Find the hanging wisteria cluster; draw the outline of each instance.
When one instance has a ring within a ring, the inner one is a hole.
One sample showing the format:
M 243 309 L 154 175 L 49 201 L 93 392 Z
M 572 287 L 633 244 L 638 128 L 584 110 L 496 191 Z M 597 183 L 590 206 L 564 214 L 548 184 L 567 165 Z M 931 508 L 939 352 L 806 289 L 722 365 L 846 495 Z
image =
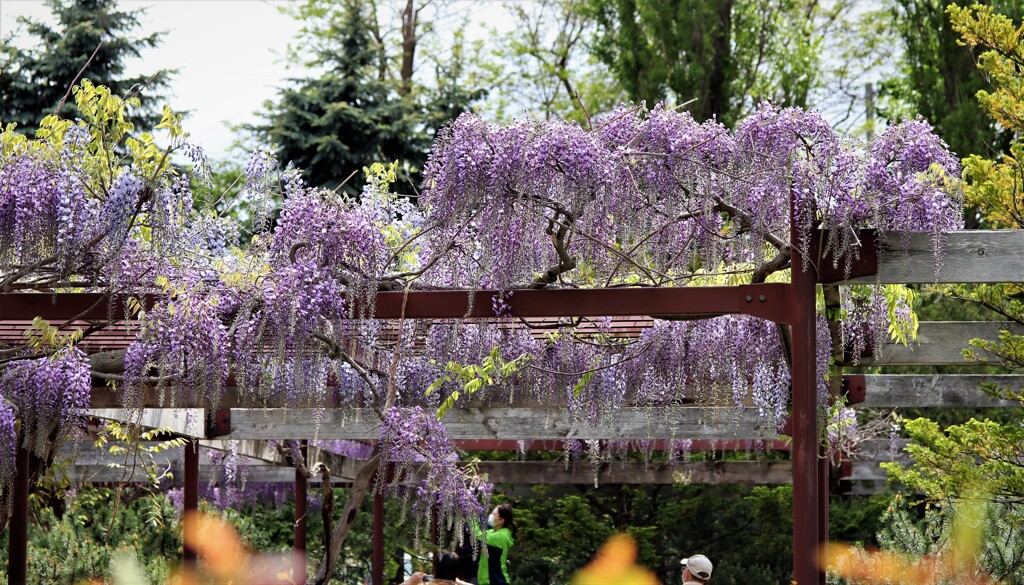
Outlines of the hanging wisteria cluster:
M 373 445 L 365 442 L 346 440 L 314 440 L 309 443 L 310 446 L 321 449 L 321 450 L 348 458 L 359 460 L 368 460 L 372 458 L 373 454 Z
M 127 408 L 142 409 L 142 397 L 145 387 L 154 383 L 159 390 L 167 390 L 165 400 L 171 406 L 181 402 L 205 404 L 210 408 L 217 408 L 229 370 L 229 349 L 227 329 L 222 318 L 226 310 L 224 297 L 216 294 L 204 295 L 190 294 L 187 289 L 160 304 L 146 314 L 141 331 L 126 351 L 123 402 Z M 154 381 L 151 372 L 158 376 Z
M 395 167 L 369 166 L 365 190 L 355 199 L 305 185 L 297 169 L 283 168 L 266 148 L 252 154 L 239 196 L 245 211 L 234 217 L 192 193 L 211 184 L 203 151 L 186 143 L 173 113 L 164 113 L 173 143 L 163 152 L 147 137 L 127 138 L 130 129 L 120 117 L 103 124 L 47 118 L 36 141 L 5 131 L 0 152 L 0 290 L 95 290 L 153 300 L 128 305 L 138 322 L 119 379 L 126 406 L 138 409 L 144 389 L 154 386 L 166 404 L 197 404 L 216 409 L 232 378 L 239 399 L 251 405 L 368 407 L 382 418 L 381 465 L 399 467 L 398 478 L 423 465 L 425 475 L 416 492 L 416 510 L 454 527 L 486 511 L 490 488 L 459 463 L 456 449 L 435 414 L 441 405 L 529 400 L 568 407 L 574 418 L 597 424 L 614 409 L 630 404 L 652 408 L 696 402 L 754 409 L 771 432 L 783 421 L 790 397 L 784 343 L 775 324 L 749 317 L 727 316 L 695 321 L 652 320 L 640 335 L 617 337 L 611 319 L 524 325 L 508 316 L 515 288 L 714 285 L 784 280 L 791 247 L 807 260 L 813 229 L 826 228 L 825 248 L 836 259 L 856 250 L 858 228 L 930 230 L 939 245 L 942 231 L 962 227 L 958 163 L 926 123 L 915 119 L 891 127 L 867 146 L 837 135 L 818 113 L 763 105 L 732 131 L 715 122 L 697 123 L 685 112 L 628 106 L 595 119 L 592 130 L 567 122 L 527 119 L 499 127 L 467 113 L 439 133 L 417 204 L 389 192 Z M 48 354 L 26 347 L 4 349 L 0 386 L 0 491 L 13 475 L 15 407 L 22 441 L 37 451 L 45 446 L 40 434 L 66 433 L 89 399 L 89 361 L 72 345 Z M 452 288 L 497 288 L 495 296 L 475 298 L 495 312 L 494 320 L 384 321 L 374 319 L 376 292 Z M 842 343 L 857 357 L 884 345 L 889 320 L 908 330 L 910 305 L 877 288 L 843 297 Z M 75 94 L 84 117 L 120 112 L 116 96 L 86 85 Z M 824 422 L 827 371 L 833 342 L 823 318 L 818 326 L 819 401 Z M 491 359 L 486 391 L 468 392 L 459 368 Z M 190 176 L 164 162 L 180 149 L 194 166 Z M 578 447 L 600 462 L 610 446 L 596 442 Z M 672 459 L 686 456 L 685 438 L 673 438 Z M 373 456 L 362 447 L 334 446 L 348 456 Z M 125 144 L 128 158 L 104 156 Z M 243 223 L 253 231 L 242 245 Z M 791 207 L 797 236 L 791 242 Z
M 389 481 L 398 492 L 401 483 L 410 483 L 416 476 L 418 470 L 422 470 L 423 478 L 414 484 L 415 490 L 405 490 L 407 497 L 412 498 L 411 510 L 417 513 L 416 535 L 427 534 L 433 517 L 437 519 L 439 526 L 450 530 L 457 535 L 461 535 L 467 518 L 481 519 L 490 509 L 490 497 L 493 486 L 459 463 L 458 452 L 443 425 L 433 414 L 418 407 L 389 409 L 384 415 L 380 447 L 381 451 L 378 490 L 383 490 Z
M 51 350 L 47 357 L 10 362 L 0 369 L 0 512 L 7 514 L 11 487 L 15 473 L 16 449 L 20 446 L 44 461 L 55 456 L 65 443 L 71 443 L 73 451 L 77 451 L 77 442 L 82 434 L 85 413 L 89 406 L 91 383 L 87 358 L 81 350 L 71 345 Z M 15 412 L 20 429 L 15 433 Z
M 5 511 L 9 509 L 13 481 L 16 475 L 16 452 L 14 447 L 17 443 L 17 429 L 16 425 L 17 411 L 13 404 L 0 396 L 0 511 Z
M 91 382 L 86 354 L 76 347 L 65 347 L 55 351 L 46 358 L 15 361 L 0 371 L 0 394 L 6 402 L 18 409 L 21 426 L 20 436 L 23 445 L 38 456 L 43 457 L 56 452 L 63 441 L 73 437 L 82 425 L 82 418 L 89 405 Z
M 592 132 L 567 122 L 526 119 L 509 126 L 496 126 L 467 113 L 440 134 L 426 170 L 425 190 L 421 198 L 426 222 L 440 225 L 427 237 L 431 250 L 453 248 L 429 280 L 439 286 L 474 286 L 514 288 L 534 281 L 552 283 L 555 275 L 579 287 L 630 281 L 661 285 L 681 283 L 700 274 L 748 264 L 751 271 L 789 243 L 791 201 L 798 221 L 798 246 L 806 259 L 812 227 L 829 228 L 826 249 L 837 259 L 858 245 L 854 230 L 860 228 L 927 230 L 935 234 L 962 227 L 962 198 L 955 184 L 960 165 L 926 123 L 912 120 L 891 127 L 865 148 L 840 137 L 817 112 L 762 105 L 732 131 L 713 121 L 697 124 L 688 113 L 656 109 L 645 116 L 641 108 L 625 108 L 598 119 Z M 577 265 L 588 269 L 563 277 L 561 268 L 545 281 L 543 269 Z M 536 246 L 535 242 L 553 242 L 553 246 Z M 766 246 L 776 248 L 766 258 Z
M 199 497 L 218 510 L 256 508 L 261 504 L 274 506 L 279 509 L 288 501 L 294 498 L 294 487 L 287 483 L 247 482 L 240 486 L 227 486 L 204 483 L 199 486 Z M 184 492 L 182 487 L 174 487 L 166 489 L 166 494 L 179 514 L 184 511 Z M 310 511 L 316 511 L 322 506 L 322 500 L 319 494 L 309 493 L 306 498 Z

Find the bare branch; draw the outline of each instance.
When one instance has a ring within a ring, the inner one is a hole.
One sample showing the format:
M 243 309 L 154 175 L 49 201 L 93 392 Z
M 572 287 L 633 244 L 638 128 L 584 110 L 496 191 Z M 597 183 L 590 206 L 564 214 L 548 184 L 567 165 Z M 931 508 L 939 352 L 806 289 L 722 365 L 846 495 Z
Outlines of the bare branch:
M 294 266 L 297 260 L 297 253 L 302 249 L 310 246 L 310 244 L 306 242 L 296 242 L 291 248 L 289 252 L 289 259 Z
M 315 331 L 311 336 L 327 345 L 329 349 L 328 356 L 333 359 L 341 359 L 351 367 L 367 385 L 374 398 L 373 408 L 380 418 L 384 419 L 384 412 L 380 406 L 380 393 L 379 388 L 367 370 L 347 353 L 340 344 L 336 342 L 329 337 Z
M 104 43 L 101 41 L 90 56 L 69 85 L 65 95 L 62 97 L 54 111 L 54 115 L 58 114 L 72 92 L 72 89 L 79 80 L 84 72 L 92 62 L 95 57 Z
M 550 374 L 563 376 L 578 377 L 587 374 L 615 367 L 640 356 L 653 344 L 654 340 L 650 340 L 631 354 L 613 363 L 588 369 L 580 372 L 564 372 L 553 370 L 539 366 L 533 365 L 529 363 L 524 363 L 524 367 Z
M 739 233 L 743 233 L 750 232 L 753 225 L 752 219 L 749 215 L 738 208 L 728 203 L 718 195 L 713 195 L 716 202 L 716 209 L 725 213 L 734 219 L 739 222 L 740 228 Z M 781 250 L 789 245 L 780 238 L 768 232 L 764 232 L 763 235 L 766 241 L 775 247 Z

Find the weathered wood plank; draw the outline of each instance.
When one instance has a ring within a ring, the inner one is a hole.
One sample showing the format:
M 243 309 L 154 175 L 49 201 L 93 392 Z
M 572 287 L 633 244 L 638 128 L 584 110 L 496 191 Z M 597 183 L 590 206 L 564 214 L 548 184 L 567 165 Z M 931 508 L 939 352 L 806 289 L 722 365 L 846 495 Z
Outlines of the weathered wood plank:
M 968 366 L 973 364 L 964 359 L 962 351 L 969 346 L 969 340 L 975 338 L 990 340 L 997 340 L 1000 329 L 1007 329 L 1017 334 L 1024 334 L 1024 328 L 1016 324 L 995 321 L 987 322 L 926 321 L 920 323 L 917 342 L 905 346 L 897 344 L 888 344 L 881 359 L 865 358 L 861 360 L 860 365 L 880 366 L 885 365 L 953 365 Z
M 145 409 L 140 412 L 116 408 L 96 408 L 89 410 L 89 415 L 97 418 L 118 421 L 128 421 L 150 429 L 166 429 L 173 433 L 186 436 L 201 438 L 205 437 L 205 410 L 201 408 L 191 408 Z
M 691 407 L 662 408 L 656 411 L 642 408 L 622 408 L 600 425 L 574 420 L 566 409 L 541 409 L 494 407 L 450 411 L 443 421 L 449 433 L 454 439 L 591 439 L 612 438 L 635 439 L 660 438 L 776 438 L 774 429 L 759 428 L 753 411 Z M 225 439 L 290 439 L 305 438 L 366 440 L 379 438 L 381 423 L 371 412 L 359 411 L 355 414 L 334 410 L 326 410 L 319 429 L 309 415 L 300 411 L 269 411 L 240 409 L 232 411 L 232 431 Z
M 681 462 L 671 466 L 662 461 L 646 463 L 614 461 L 601 463 L 598 467 L 598 484 L 665 484 L 684 483 L 707 484 L 787 484 L 791 482 L 791 461 L 777 461 Z M 589 485 L 594 483 L 594 468 L 586 460 L 567 463 L 559 461 L 478 462 L 477 469 L 495 483 L 515 485 Z M 111 455 L 108 451 L 84 445 L 78 454 L 73 477 L 82 481 L 139 483 L 147 481 L 148 477 L 141 467 L 123 456 Z M 884 486 L 885 475 L 878 466 L 883 461 L 910 462 L 909 456 L 903 450 L 908 441 L 900 438 L 893 443 L 885 439 L 874 439 L 862 442 L 852 465 L 852 475 L 846 479 L 854 482 L 875 481 Z M 295 480 L 292 467 L 245 459 L 248 481 L 291 483 Z M 361 461 L 346 459 L 329 463 L 336 481 L 348 481 L 358 471 Z M 181 462 L 177 451 L 167 451 L 157 456 L 155 463 L 163 468 L 170 467 L 177 477 L 182 477 Z M 200 471 L 204 482 L 219 477 L 223 472 L 223 466 L 209 463 L 208 458 L 202 458 Z M 421 477 L 422 469 L 414 469 L 414 477 Z M 112 463 L 129 469 L 110 467 Z
M 858 482 L 873 481 L 883 485 L 887 478 L 885 473 L 879 465 L 883 462 L 897 462 L 908 465 L 911 461 L 910 455 L 903 450 L 910 441 L 903 438 L 898 438 L 893 441 L 882 439 L 873 439 L 861 443 L 852 463 L 852 474 L 844 479 L 854 482 L 855 486 Z
M 149 483 L 149 478 L 145 469 L 140 466 L 124 469 L 91 464 L 75 465 L 69 474 L 72 481 L 92 483 Z M 290 467 L 265 465 L 248 468 L 245 472 L 246 483 L 274 483 L 289 484 L 295 482 L 295 469 Z M 223 477 L 223 467 L 219 466 L 201 465 L 199 470 L 201 482 L 208 482 Z M 180 485 L 185 472 L 182 463 L 169 467 L 176 481 Z M 332 474 L 333 481 L 342 482 L 352 481 L 353 478 Z M 322 484 L 322 476 L 310 478 L 309 483 Z M 167 470 L 166 465 L 161 471 Z
M 856 482 L 861 481 L 878 481 L 883 482 L 887 480 L 886 472 L 879 465 L 888 460 L 876 461 L 866 461 L 857 461 L 853 462 L 853 467 L 851 476 L 845 479 Z M 894 461 L 906 464 L 910 460 L 905 456 Z
M 597 474 L 598 484 L 683 484 L 687 483 L 704 484 L 782 484 L 791 482 L 792 465 L 787 461 L 772 462 L 686 462 L 670 466 L 664 463 L 620 462 L 601 463 Z M 595 478 L 593 467 L 587 462 L 572 463 L 567 467 L 563 462 L 525 462 L 480 462 L 479 467 L 480 473 L 486 473 L 491 482 L 505 484 L 594 484 Z
M 925 232 L 890 233 L 879 241 L 881 251 L 877 275 L 850 279 L 845 283 L 922 284 L 938 282 L 947 283 L 979 283 L 1024 282 L 1024 230 L 971 230 L 945 233 L 942 237 L 944 251 L 941 255 L 941 271 L 937 279 L 935 267 L 936 263 L 932 234 Z
M 229 447 L 227 441 L 219 439 L 203 439 L 205 432 L 203 420 L 205 411 L 201 409 L 152 409 L 148 408 L 143 411 L 141 418 L 137 412 L 133 414 L 123 409 L 92 409 L 88 411 L 89 415 L 97 418 L 115 421 L 130 421 L 149 429 L 168 429 L 177 434 L 197 438 L 203 448 L 227 452 L 232 448 L 239 455 L 272 463 L 282 463 L 283 459 L 276 447 L 263 440 L 237 440 Z
M 1022 407 L 1019 401 L 995 399 L 987 395 L 981 390 L 982 384 L 989 383 L 1020 390 L 1024 387 L 1024 376 L 1008 375 L 987 375 L 962 374 L 954 375 L 865 375 L 866 397 L 864 401 L 853 406 L 860 408 L 896 407 Z
M 132 453 L 126 454 L 111 454 L 109 450 L 89 445 L 82 445 L 75 457 L 73 466 L 84 469 L 77 474 L 96 473 L 98 469 L 105 468 L 117 471 L 116 474 L 105 472 L 96 477 L 103 478 L 88 480 L 98 482 L 116 482 L 122 478 L 129 483 L 146 480 L 145 468 L 164 470 L 170 469 L 179 480 L 183 475 L 183 459 L 179 450 L 171 449 L 150 455 Z M 280 481 L 294 481 L 295 469 L 283 460 L 271 461 L 242 456 L 239 461 L 238 466 L 247 470 L 247 481 L 260 481 L 256 477 L 281 477 Z M 343 457 L 310 447 L 309 458 L 309 467 L 318 462 L 322 462 L 329 468 L 336 481 L 352 481 L 362 461 Z M 200 449 L 200 475 L 205 482 L 223 475 L 223 463 L 211 460 L 211 449 Z M 275 469 L 281 471 L 276 475 L 268 469 Z M 157 443 L 142 443 L 142 446 L 151 446 Z M 267 479 L 264 481 L 279 481 L 276 479 Z M 321 481 L 314 477 L 311 481 Z
M 599 467 L 598 485 L 624 484 L 636 485 L 652 484 L 713 484 L 782 485 L 792 483 L 792 464 L 788 461 L 762 462 L 688 462 L 670 466 L 663 463 L 622 462 L 604 463 Z M 594 485 L 594 470 L 585 462 L 570 464 L 567 469 L 562 462 L 480 462 L 477 467 L 494 483 L 512 485 Z M 74 467 L 70 473 L 73 481 L 100 483 L 147 483 L 150 479 L 142 467 L 123 469 L 97 464 L 81 464 Z M 294 482 L 294 468 L 265 465 L 250 467 L 246 472 L 247 482 L 288 484 Z M 846 479 L 854 482 L 869 481 L 885 482 L 885 475 L 877 461 L 855 461 L 852 476 Z M 207 482 L 224 474 L 221 466 L 200 465 L 201 481 Z M 183 470 L 179 463 L 170 468 L 177 478 L 183 477 Z M 334 481 L 352 481 L 348 477 L 334 474 Z M 321 477 L 310 478 L 310 483 L 321 483 Z
M 670 466 L 663 463 L 646 465 L 642 462 L 608 463 L 602 465 L 598 475 L 598 485 L 609 484 L 749 484 L 779 485 L 792 483 L 792 465 L 790 461 L 763 462 L 689 462 Z M 491 482 L 506 484 L 537 485 L 556 484 L 594 484 L 593 469 L 586 462 L 570 465 L 567 470 L 561 462 L 480 462 L 479 470 L 488 473 Z M 885 475 L 879 466 L 880 461 L 854 461 L 850 481 L 885 480 Z

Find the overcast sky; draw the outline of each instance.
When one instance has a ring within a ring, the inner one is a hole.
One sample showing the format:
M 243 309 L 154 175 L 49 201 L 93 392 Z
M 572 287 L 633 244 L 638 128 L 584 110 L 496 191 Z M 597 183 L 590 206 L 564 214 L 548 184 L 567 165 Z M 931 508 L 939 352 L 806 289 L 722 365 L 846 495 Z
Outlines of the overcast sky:
M 125 10 L 146 9 L 139 34 L 166 30 L 162 46 L 145 52 L 142 60 L 129 64 L 130 72 L 136 74 L 150 74 L 162 68 L 177 68 L 178 72 L 170 88 L 169 103 L 174 109 L 192 111 L 185 126 L 195 142 L 204 146 L 212 158 L 225 158 L 235 136 L 227 125 L 255 121 L 254 113 L 266 99 L 272 98 L 288 77 L 302 77 L 302 69 L 288 70 L 284 58 L 286 46 L 299 29 L 299 23 L 277 10 L 290 0 L 121 0 L 120 7 Z M 43 0 L 0 0 L 0 36 L 17 29 L 17 17 L 23 16 L 52 21 Z M 501 12 L 501 4 L 494 2 L 470 4 L 469 12 L 476 23 L 496 20 L 495 15 Z
M 234 136 L 226 125 L 250 121 L 264 100 L 273 97 L 275 87 L 282 85 L 289 75 L 283 57 L 286 45 L 298 29 L 298 23 L 276 10 L 287 0 L 122 0 L 121 7 L 127 11 L 147 7 L 139 32 L 166 31 L 162 45 L 143 54 L 144 58 L 129 65 L 132 73 L 150 74 L 163 68 L 177 68 L 178 72 L 170 88 L 169 103 L 175 110 L 191 110 L 186 126 L 195 142 L 202 144 L 213 158 L 224 158 Z M 48 20 L 50 14 L 41 0 L 0 0 L 0 26 L 3 34 L 16 29 L 18 15 Z

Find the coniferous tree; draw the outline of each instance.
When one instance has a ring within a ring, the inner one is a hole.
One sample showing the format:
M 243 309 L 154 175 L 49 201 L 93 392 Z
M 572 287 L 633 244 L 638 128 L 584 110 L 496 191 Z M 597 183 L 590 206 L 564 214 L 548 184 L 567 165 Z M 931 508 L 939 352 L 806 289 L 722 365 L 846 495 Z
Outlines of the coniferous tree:
M 414 2 L 408 2 L 403 13 L 403 40 L 397 57 L 381 38 L 374 4 L 350 0 L 340 4 L 311 0 L 293 9 L 293 15 L 307 24 L 299 44 L 312 55 L 305 65 L 325 73 L 292 81 L 292 86 L 282 89 L 276 102 L 266 102 L 265 123 L 247 128 L 262 140 L 277 144 L 279 160 L 302 169 L 308 184 L 334 188 L 344 183 L 346 192 L 357 192 L 362 182 L 360 170 L 374 162 L 400 161 L 399 184 L 412 191 L 425 161 L 437 129 L 467 110 L 469 104 L 481 95 L 480 91 L 459 87 L 460 63 L 438 64 L 435 85 L 429 88 L 414 82 L 412 60 L 416 50 L 408 48 L 420 40 Z M 391 75 L 394 60 L 401 60 L 400 77 Z
M 35 128 L 43 117 L 54 112 L 80 73 L 95 84 L 108 87 L 117 96 L 137 93 L 143 107 L 131 119 L 138 128 L 148 128 L 160 121 L 155 108 L 159 90 L 167 86 L 172 71 L 160 71 L 157 75 L 125 76 L 127 61 L 141 56 L 143 50 L 156 47 L 161 41 L 161 32 L 138 37 L 132 35 L 139 27 L 139 11 L 121 11 L 116 0 L 77 0 L 73 2 L 46 0 L 56 20 L 55 26 L 28 18 L 20 20 L 37 46 L 29 48 L 17 48 L 6 38 L 0 51 L 0 123 L 14 122 L 24 131 Z M 68 99 L 61 107 L 62 116 L 73 119 L 76 115 L 74 100 Z

